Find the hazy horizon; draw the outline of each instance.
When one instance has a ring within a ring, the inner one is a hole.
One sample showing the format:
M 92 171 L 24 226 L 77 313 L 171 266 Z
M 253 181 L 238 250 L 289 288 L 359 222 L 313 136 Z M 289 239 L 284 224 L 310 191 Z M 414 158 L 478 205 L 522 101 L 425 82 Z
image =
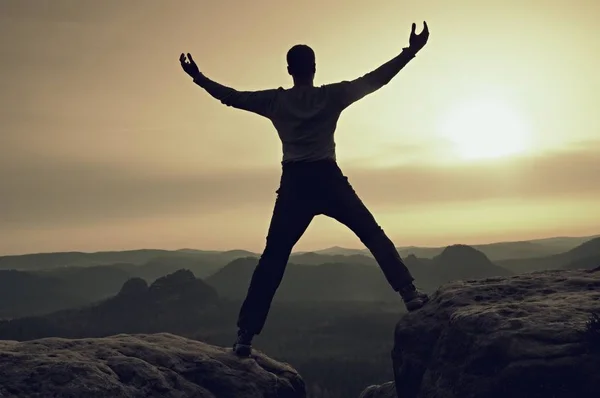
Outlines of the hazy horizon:
M 16 253 L 0 253 L 0 256 L 13 256 L 35 254 L 75 252 L 91 253 L 100 252 L 113 252 L 124 251 L 147 250 L 165 250 L 169 251 L 186 250 L 211 251 L 223 252 L 239 250 L 245 250 L 256 254 L 260 254 L 261 250 L 253 250 L 245 248 L 235 247 L 225 247 L 218 249 L 207 247 L 132 247 L 115 249 L 108 248 L 100 250 L 66 250 L 42 252 L 37 251 Z M 471 246 L 486 245 L 504 243 L 517 243 L 523 241 L 532 241 L 548 239 L 569 239 L 592 238 L 599 237 L 600 233 L 594 233 L 589 235 L 569 236 L 554 236 L 534 237 L 530 239 L 524 240 L 489 241 L 473 242 L 453 242 L 443 245 L 436 246 L 410 245 L 397 245 L 398 248 L 418 247 L 424 249 L 445 247 L 458 244 Z M 328 249 L 337 248 L 351 250 L 362 250 L 367 251 L 369 250 L 360 243 L 358 245 L 352 246 L 339 246 L 337 245 L 320 247 L 316 246 L 311 249 L 305 250 L 301 250 L 295 247 L 292 253 L 307 252 L 317 252 Z
M 221 105 L 191 81 L 181 70 L 177 56 L 188 51 L 209 78 L 243 91 L 292 85 L 285 68 L 285 52 L 296 43 L 310 44 L 317 54 L 316 85 L 359 77 L 396 55 L 408 42 L 411 23 L 426 20 L 432 33 L 428 45 L 390 84 L 343 112 L 336 135 L 338 161 L 346 175 L 396 246 L 444 246 L 455 243 L 471 244 L 597 234 L 600 223 L 600 119 L 597 115 L 600 98 L 600 3 L 589 0 L 552 0 L 536 5 L 514 0 L 478 2 L 474 0 L 407 2 L 385 0 L 373 5 L 357 1 L 306 1 L 293 5 L 272 0 L 218 2 L 106 1 L 35 1 L 4 0 L 0 5 L 0 49 L 4 55 L 0 85 L 0 255 L 46 252 L 124 250 L 143 248 L 262 251 L 280 175 L 281 143 L 267 119 Z M 317 250 L 334 246 L 364 248 L 348 229 L 325 217 L 317 217 L 294 251 Z

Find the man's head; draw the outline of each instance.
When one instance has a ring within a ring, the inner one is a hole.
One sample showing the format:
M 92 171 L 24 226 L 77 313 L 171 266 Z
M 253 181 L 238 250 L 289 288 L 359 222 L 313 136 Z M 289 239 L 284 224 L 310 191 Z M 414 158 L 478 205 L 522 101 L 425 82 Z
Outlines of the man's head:
M 292 47 L 287 54 L 288 73 L 295 79 L 313 79 L 316 71 L 315 53 L 308 45 L 299 44 Z

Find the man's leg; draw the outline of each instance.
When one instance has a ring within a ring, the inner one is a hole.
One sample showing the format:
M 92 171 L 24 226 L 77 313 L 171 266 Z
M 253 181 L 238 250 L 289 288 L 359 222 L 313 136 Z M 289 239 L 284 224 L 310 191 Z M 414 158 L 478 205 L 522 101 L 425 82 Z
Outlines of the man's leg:
M 358 196 L 345 176 L 334 179 L 329 187 L 325 206 L 324 214 L 335 219 L 350 228 L 370 251 L 373 255 L 393 289 L 401 294 L 409 310 L 420 308 L 427 299 L 425 295 L 417 291 L 412 283 L 414 279 L 401 258 L 395 246 L 376 221 L 374 217 Z
M 239 315 L 237 325 L 240 329 L 236 346 L 241 346 L 241 350 L 235 349 L 239 354 L 249 355 L 251 339 L 262 331 L 275 293 L 281 282 L 289 257 L 294 246 L 306 230 L 315 215 L 312 206 L 305 200 L 289 189 L 283 187 L 278 192 L 278 196 L 275 205 L 266 241 L 266 246 L 256 267 L 252 277 L 246 298 L 242 305 Z

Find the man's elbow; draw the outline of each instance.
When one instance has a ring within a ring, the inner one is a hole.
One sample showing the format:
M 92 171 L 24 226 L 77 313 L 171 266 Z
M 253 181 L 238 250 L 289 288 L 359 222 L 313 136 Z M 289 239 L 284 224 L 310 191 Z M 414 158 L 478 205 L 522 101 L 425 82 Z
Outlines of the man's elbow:
M 218 99 L 219 99 L 221 103 L 227 106 L 234 107 L 239 107 L 240 102 L 241 102 L 239 97 L 240 97 L 239 93 L 235 90 L 234 89 L 230 89 L 220 95 Z
M 233 106 L 233 103 L 230 98 L 224 97 L 226 98 L 221 98 L 219 99 L 222 104 L 230 107 Z

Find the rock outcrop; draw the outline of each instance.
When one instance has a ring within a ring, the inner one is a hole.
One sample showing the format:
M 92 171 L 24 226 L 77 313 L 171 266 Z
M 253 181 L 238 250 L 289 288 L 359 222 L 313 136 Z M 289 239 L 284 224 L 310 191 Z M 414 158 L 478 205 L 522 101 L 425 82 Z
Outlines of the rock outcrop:
M 422 309 L 404 316 L 397 325 L 395 332 L 395 344 L 392 353 L 394 368 L 396 395 L 391 393 L 390 384 L 369 387 L 363 394 L 363 398 L 419 398 L 432 397 L 455 398 L 547 398 L 600 397 L 600 340 L 592 341 L 585 332 L 592 314 L 600 312 L 600 272 L 586 271 L 547 271 L 536 273 L 451 283 L 443 286 L 433 295 L 431 303 Z
M 103 338 L 75 339 L 49 338 L 26 342 L 0 341 L 0 397 L 15 397 L 22 398 L 35 397 L 138 398 L 158 397 L 165 398 L 186 397 L 209 398 L 305 398 L 305 384 L 296 371 L 287 364 L 277 362 L 257 351 L 255 358 L 241 359 L 232 354 L 230 349 L 217 347 L 169 334 L 141 335 L 119 335 Z
M 362 392 L 359 398 L 397 398 L 395 387 L 395 382 L 388 382 L 381 385 L 374 385 L 370 386 Z
M 174 273 L 160 278 L 150 285 L 140 278 L 133 278 L 124 283 L 120 291 L 116 296 L 79 308 L 64 310 L 37 317 L 30 317 L 0 322 L 0 339 L 19 340 L 30 340 L 53 336 L 70 338 L 91 337 L 103 337 L 120 333 L 130 334 L 167 332 L 182 334 L 186 331 L 193 330 L 206 318 L 207 313 L 214 312 L 220 301 L 216 290 L 199 279 L 189 270 L 179 270 Z

